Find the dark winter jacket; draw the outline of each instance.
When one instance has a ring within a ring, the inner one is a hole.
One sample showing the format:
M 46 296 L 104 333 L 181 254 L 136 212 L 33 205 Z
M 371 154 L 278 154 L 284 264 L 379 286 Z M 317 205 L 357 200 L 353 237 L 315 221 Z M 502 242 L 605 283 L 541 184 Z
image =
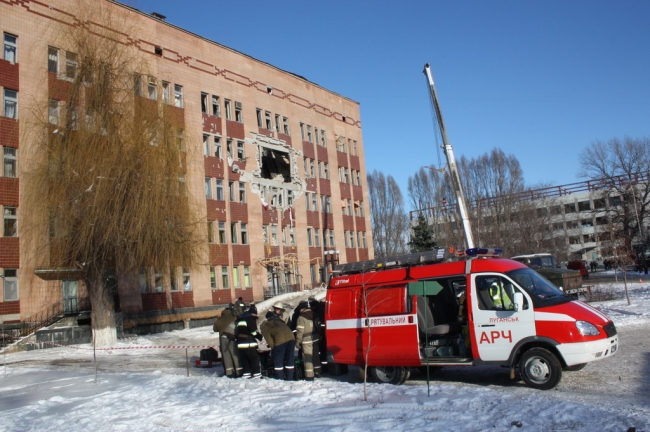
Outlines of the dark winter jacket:
M 242 349 L 251 348 L 257 348 L 257 341 L 262 339 L 262 336 L 257 327 L 257 317 L 249 312 L 245 312 L 242 316 L 236 323 L 235 334 L 238 348 Z
M 294 336 L 293 333 L 287 324 L 280 318 L 274 315 L 261 324 L 261 332 L 266 340 L 270 348 L 280 345 L 289 341 L 294 340 Z
M 234 325 L 231 325 L 237 320 L 230 309 L 225 309 L 220 316 L 216 321 L 214 325 L 213 330 L 221 335 L 225 334 L 234 338 Z

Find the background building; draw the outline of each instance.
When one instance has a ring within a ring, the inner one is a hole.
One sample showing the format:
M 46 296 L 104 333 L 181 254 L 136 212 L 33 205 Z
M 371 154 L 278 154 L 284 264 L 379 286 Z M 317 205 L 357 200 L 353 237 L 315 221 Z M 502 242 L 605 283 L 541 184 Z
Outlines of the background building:
M 178 321 L 242 297 L 245 301 L 260 300 L 265 295 L 319 285 L 327 276 L 324 264 L 373 258 L 369 204 L 365 198 L 367 187 L 359 104 L 298 76 L 172 25 L 160 14 L 147 14 L 118 3 L 102 0 L 108 7 L 125 14 L 130 32 L 117 37 L 148 64 L 152 75 L 141 76 L 136 92 L 141 99 L 163 100 L 180 120 L 179 139 L 187 150 L 187 191 L 194 199 L 201 199 L 206 228 L 205 265 L 160 274 L 145 268 L 137 277 L 122 275 L 112 277 L 117 304 L 127 326 Z M 65 309 L 72 312 L 83 308 L 84 283 L 73 275 L 38 269 L 33 258 L 36 251 L 21 238 L 21 228 L 29 212 L 21 207 L 21 174 L 29 170 L 30 143 L 25 139 L 32 101 L 42 101 L 43 113 L 55 122 L 60 108 L 58 92 L 76 72 L 76 54 L 57 42 L 55 26 L 98 25 L 102 23 L 82 23 L 76 15 L 76 0 L 51 0 L 43 1 L 0 2 L 0 29 L 3 39 L 3 54 L 0 63 L 0 89 L 3 104 L 0 116 L 0 143 L 4 160 L 0 189 L 0 204 L 3 208 L 4 228 L 0 242 L 0 270 L 3 277 L 0 314 L 4 323 L 23 323 Z

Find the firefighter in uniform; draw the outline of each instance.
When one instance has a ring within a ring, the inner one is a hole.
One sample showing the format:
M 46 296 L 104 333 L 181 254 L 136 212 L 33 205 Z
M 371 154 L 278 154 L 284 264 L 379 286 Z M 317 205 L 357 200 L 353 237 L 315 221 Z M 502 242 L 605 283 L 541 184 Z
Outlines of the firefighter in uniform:
M 263 322 L 260 329 L 268 345 L 271 349 L 275 375 L 277 379 L 293 380 L 294 374 L 295 362 L 294 357 L 295 341 L 293 333 L 289 327 L 276 313 L 269 311 L 266 316 L 267 320 Z
M 312 381 L 315 376 L 320 376 L 321 366 L 319 355 L 319 331 L 318 329 L 319 323 L 314 323 L 315 316 L 313 312 L 307 304 L 300 312 L 296 325 L 296 345 L 302 352 L 302 357 L 305 370 L 305 376 L 306 380 Z
M 278 317 L 286 324 L 288 324 L 290 320 L 290 315 L 287 311 L 282 302 L 276 302 L 273 306 L 273 311 L 277 317 Z
M 500 281 L 495 281 L 490 285 L 489 292 L 490 296 L 493 302 L 496 309 L 502 310 L 511 310 L 513 307 L 512 301 L 503 287 Z
M 247 378 L 262 378 L 260 361 L 257 349 L 259 340 L 262 340 L 262 336 L 258 330 L 257 325 L 257 310 L 255 305 L 251 305 L 248 310 L 241 317 L 237 322 L 235 330 L 235 334 L 239 356 L 239 362 L 242 368 L 242 377 Z
M 235 327 L 236 319 L 230 308 L 223 310 L 221 315 L 215 322 L 213 330 L 219 333 L 219 340 L 225 375 L 232 379 L 242 375 L 242 369 L 239 362 L 235 334 Z

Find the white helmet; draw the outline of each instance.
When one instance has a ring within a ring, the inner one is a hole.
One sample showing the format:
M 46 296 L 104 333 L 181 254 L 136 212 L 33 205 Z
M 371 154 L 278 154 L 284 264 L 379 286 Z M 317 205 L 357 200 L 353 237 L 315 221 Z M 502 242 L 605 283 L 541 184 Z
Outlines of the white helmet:
M 285 309 L 283 303 L 279 301 L 272 305 L 274 309 L 279 309 L 283 310 Z

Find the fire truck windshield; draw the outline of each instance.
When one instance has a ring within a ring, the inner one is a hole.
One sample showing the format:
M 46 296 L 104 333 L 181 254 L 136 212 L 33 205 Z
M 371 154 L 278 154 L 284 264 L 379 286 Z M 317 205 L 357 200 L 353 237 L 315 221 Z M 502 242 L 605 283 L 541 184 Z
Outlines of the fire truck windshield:
M 533 270 L 528 268 L 526 269 L 518 269 L 505 273 L 518 283 L 531 297 L 535 307 L 542 307 L 555 305 L 565 303 L 571 301 L 569 297 L 565 296 L 563 292 L 550 282 Z

